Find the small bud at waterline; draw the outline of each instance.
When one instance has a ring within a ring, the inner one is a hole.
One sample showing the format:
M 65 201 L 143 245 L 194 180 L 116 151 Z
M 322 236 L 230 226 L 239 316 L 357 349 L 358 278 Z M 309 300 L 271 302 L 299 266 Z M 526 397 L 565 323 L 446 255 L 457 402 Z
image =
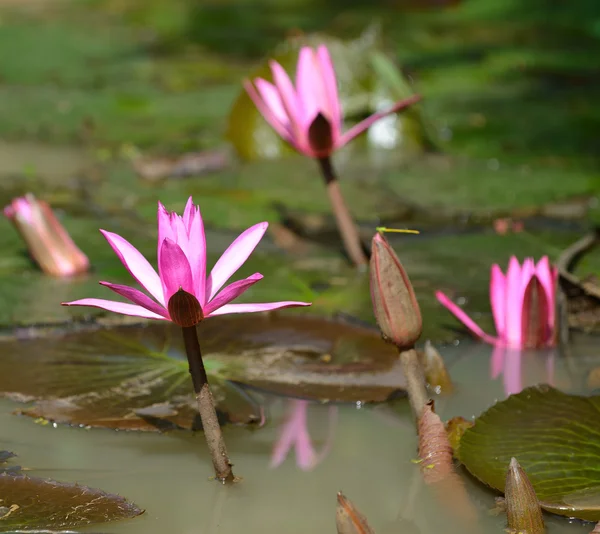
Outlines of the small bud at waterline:
M 366 519 L 356 508 L 353 503 L 340 492 L 337 494 L 336 523 L 338 534 L 374 534 Z
M 370 262 L 370 281 L 371 295 L 375 318 L 384 337 L 402 349 L 411 348 L 421 335 L 422 329 L 422 319 L 419 306 L 411 283 L 400 261 L 384 237 L 377 233 L 372 239 L 372 252 Z
M 534 489 L 525 472 L 521 467 L 515 458 L 512 458 L 509 467 L 505 487 L 505 496 L 508 525 L 509 530 L 531 534 L 541 534 L 545 533 L 545 528 L 539 503 Z
M 168 310 L 171 320 L 178 325 L 182 327 L 188 327 L 195 326 L 205 318 L 199 302 L 195 296 L 181 289 L 173 294 L 168 303 Z

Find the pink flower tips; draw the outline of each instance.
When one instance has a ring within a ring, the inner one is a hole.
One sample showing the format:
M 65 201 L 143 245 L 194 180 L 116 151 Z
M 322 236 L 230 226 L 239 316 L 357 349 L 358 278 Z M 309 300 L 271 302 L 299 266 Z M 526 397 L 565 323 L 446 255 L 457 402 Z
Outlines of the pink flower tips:
M 32 257 L 44 272 L 57 277 L 70 276 L 87 271 L 90 266 L 88 258 L 75 244 L 65 229 L 60 223 L 47 203 L 36 199 L 32 194 L 28 194 L 23 197 L 13 199 L 11 203 L 4 208 L 4 215 L 11 221 L 26 243 Z
M 263 236 L 268 226 L 266 222 L 255 225 L 245 231 L 233 242 L 216 263 L 208 276 L 206 268 L 206 243 L 203 221 L 199 209 L 189 197 L 183 216 L 168 211 L 159 202 L 158 213 L 158 273 L 135 247 L 118 235 L 102 230 L 101 231 L 121 261 L 136 281 L 146 290 L 148 294 L 132 287 L 106 282 L 99 282 L 132 303 L 90 298 L 66 303 L 62 305 L 92 306 L 122 314 L 161 320 L 168 320 L 185 327 L 195 325 L 206 317 L 231 313 L 246 313 L 266 311 L 295 306 L 309 306 L 309 303 L 290 301 L 250 304 L 229 304 L 264 277 L 257 272 L 245 279 L 223 286 L 248 258 Z
M 544 256 L 536 265 L 532 258 L 527 258 L 521 266 L 514 255 L 510 260 L 506 274 L 503 273 L 498 265 L 494 264 L 491 269 L 490 294 L 491 306 L 496 327 L 497 337 L 488 335 L 441 291 L 436 292 L 437 300 L 447 308 L 480 339 L 493 344 L 513 348 L 534 348 L 549 347 L 555 345 L 555 318 L 556 286 L 558 278 L 558 270 L 550 265 L 548 257 Z
M 270 62 L 274 84 L 258 77 L 254 82 L 244 81 L 244 87 L 260 112 L 278 134 L 298 151 L 314 158 L 325 158 L 363 132 L 375 122 L 387 115 L 398 111 L 418 101 L 421 96 L 415 95 L 397 103 L 389 109 L 372 115 L 346 132 L 342 134 L 342 114 L 335 72 L 328 49 L 323 44 L 315 50 L 310 47 L 302 47 L 299 54 L 296 72 L 295 86 L 281 65 L 275 61 Z

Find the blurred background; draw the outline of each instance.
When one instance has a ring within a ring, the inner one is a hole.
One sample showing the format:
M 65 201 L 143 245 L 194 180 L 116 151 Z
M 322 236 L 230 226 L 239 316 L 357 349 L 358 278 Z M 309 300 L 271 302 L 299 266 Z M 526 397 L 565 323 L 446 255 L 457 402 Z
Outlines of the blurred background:
M 417 91 L 424 101 L 407 112 L 379 122 L 367 134 L 335 155 L 344 194 L 367 240 L 378 223 L 430 230 L 437 240 L 413 239 L 407 263 L 425 307 L 434 307 L 433 288 L 467 292 L 487 310 L 487 280 L 491 262 L 505 262 L 510 254 L 555 255 L 598 218 L 598 135 L 600 123 L 600 6 L 596 0 L 287 0 L 1 0 L 0 5 L 0 201 L 30 191 L 50 202 L 100 275 L 67 284 L 46 280 L 31 266 L 19 237 L 2 220 L 0 272 L 7 283 L 0 285 L 0 322 L 55 321 L 69 316 L 55 301 L 102 294 L 96 279 L 127 280 L 127 276 L 97 231 L 100 226 L 119 232 L 151 256 L 154 249 L 156 202 L 159 198 L 171 209 L 181 210 L 188 195 L 200 203 L 217 253 L 236 232 L 263 219 L 271 223 L 269 259 L 248 268 L 271 274 L 271 284 L 255 291 L 278 293 L 284 284 L 287 298 L 324 298 L 320 312 L 343 309 L 372 321 L 367 291 L 358 303 L 325 298 L 322 293 L 331 286 L 345 287 L 352 271 L 344 271 L 337 233 L 314 161 L 292 154 L 264 122 L 240 88 L 244 78 L 267 73 L 267 59 L 275 56 L 292 72 L 300 44 L 326 42 L 333 54 L 345 112 L 350 123 Z M 449 275 L 458 269 L 470 275 L 462 282 Z M 252 300 L 275 295 L 249 293 Z

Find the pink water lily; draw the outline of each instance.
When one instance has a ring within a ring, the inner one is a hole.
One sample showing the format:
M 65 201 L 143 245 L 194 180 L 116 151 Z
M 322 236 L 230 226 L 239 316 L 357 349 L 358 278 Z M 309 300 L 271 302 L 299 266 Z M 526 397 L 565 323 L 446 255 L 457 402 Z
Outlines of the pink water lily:
M 282 66 L 274 60 L 270 62 L 274 84 L 260 78 L 255 78 L 254 84 L 246 79 L 244 87 L 260 112 L 278 134 L 298 151 L 311 157 L 320 158 L 327 157 L 363 132 L 378 120 L 418 101 L 421 96 L 415 95 L 396 103 L 389 109 L 373 114 L 344 133 L 342 131 L 342 113 L 334 67 L 327 47 L 321 44 L 316 50 L 307 46 L 301 48 L 296 71 L 295 87 Z
M 514 255 L 510 260 L 507 272 L 503 273 L 498 265 L 494 264 L 491 269 L 490 298 L 497 336 L 492 336 L 486 333 L 458 306 L 440 291 L 436 292 L 437 300 L 451 311 L 475 336 L 491 344 L 514 348 L 537 348 L 554 346 L 556 342 L 555 320 L 556 287 L 558 276 L 557 268 L 551 266 L 548 257 L 544 256 L 536 265 L 532 258 L 525 259 L 522 266 Z
M 182 216 L 167 211 L 160 202 L 158 206 L 158 273 L 135 247 L 119 235 L 104 230 L 100 230 L 121 261 L 133 277 L 151 296 L 133 287 L 101 281 L 100 283 L 131 302 L 130 303 L 92 298 L 87 298 L 62 304 L 72 306 L 91 306 L 118 313 L 152 319 L 172 321 L 183 326 L 192 326 L 180 322 L 181 312 L 174 317 L 169 311 L 170 305 L 176 300 L 194 311 L 197 323 L 205 317 L 234 313 L 259 312 L 295 306 L 309 306 L 309 303 L 291 301 L 229 304 L 264 277 L 258 272 L 245 279 L 234 282 L 223 288 L 225 284 L 247 259 L 262 238 L 268 226 L 266 222 L 257 224 L 244 231 L 225 251 L 207 276 L 206 242 L 203 222 L 199 207 L 194 204 L 190 196 Z M 172 298 L 183 294 L 189 298 Z
M 309 434 L 307 422 L 308 401 L 302 400 L 290 400 L 290 411 L 284 423 L 279 437 L 276 443 L 272 454 L 270 467 L 275 468 L 283 463 L 289 451 L 294 447 L 296 454 L 296 463 L 301 470 L 307 471 L 313 469 L 319 462 L 323 460 L 329 451 L 333 440 L 333 431 L 337 417 L 337 407 L 331 406 L 329 413 L 329 434 L 322 450 L 318 453 L 316 452 Z

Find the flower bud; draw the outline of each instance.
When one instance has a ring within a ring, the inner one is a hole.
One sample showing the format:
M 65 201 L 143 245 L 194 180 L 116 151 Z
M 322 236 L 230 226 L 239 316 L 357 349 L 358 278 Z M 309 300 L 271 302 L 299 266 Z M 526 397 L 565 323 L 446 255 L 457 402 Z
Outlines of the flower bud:
M 37 200 L 32 194 L 28 194 L 23 197 L 13 199 L 11 203 L 4 208 L 4 214 L 13 224 L 25 242 L 32 257 L 44 273 L 59 277 L 68 276 L 88 271 L 90 266 L 88 259 L 75 244 L 65 229 L 60 223 L 46 202 Z
M 203 311 L 199 302 L 196 297 L 180 288 L 177 292 L 172 295 L 168 303 L 168 310 L 171 320 L 178 325 L 182 327 L 191 327 L 196 325 L 204 319 Z
M 505 490 L 505 496 L 508 524 L 508 528 L 513 531 L 520 532 L 526 532 L 529 534 L 543 534 L 545 529 L 540 506 L 534 489 L 525 472 L 521 467 L 515 458 L 512 457 L 506 479 Z
M 422 329 L 422 319 L 419 306 L 410 281 L 400 261 L 388 243 L 382 235 L 378 232 L 372 239 L 372 250 L 370 262 L 370 280 L 371 296 L 376 320 L 385 339 L 395 344 L 401 349 L 411 348 L 421 335 Z
M 338 534 L 374 534 L 366 519 L 354 505 L 351 501 L 344 496 L 340 491 L 337 496 L 336 521 L 337 530 Z

